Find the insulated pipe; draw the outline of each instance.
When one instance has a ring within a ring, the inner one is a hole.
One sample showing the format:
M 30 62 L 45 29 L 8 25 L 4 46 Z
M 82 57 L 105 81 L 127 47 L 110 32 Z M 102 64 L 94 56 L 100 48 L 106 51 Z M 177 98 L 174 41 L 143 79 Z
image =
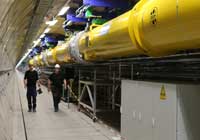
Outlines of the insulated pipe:
M 47 51 L 42 53 L 42 54 L 36 56 L 28 62 L 34 63 L 34 66 L 41 66 L 46 65 L 48 66 L 49 64 L 62 63 L 67 63 L 72 62 L 71 58 L 69 54 L 69 48 L 67 44 L 63 44 L 62 46 L 58 46 L 53 49 Z
M 55 64 L 56 62 L 56 54 L 54 49 L 49 50 L 47 52 L 47 57 L 46 55 L 47 59 L 48 64 Z
M 34 59 L 30 59 L 29 62 L 29 64 L 34 65 Z
M 61 45 L 63 46 L 58 46 L 54 48 L 55 53 L 56 57 L 57 63 L 59 62 L 60 63 L 66 63 L 71 61 L 71 59 L 69 51 L 69 44 L 67 43 L 63 44 Z
M 137 41 L 138 47 L 143 49 L 149 56 L 160 56 L 172 54 L 182 50 L 195 49 L 200 48 L 200 27 L 199 29 L 200 21 L 200 4 L 199 0 L 184 1 L 172 0 L 165 0 L 167 1 L 159 0 L 155 0 L 151 1 L 147 0 L 143 0 L 135 6 L 131 12 L 130 20 L 129 24 L 130 28 L 130 36 Z
M 75 50 L 76 54 L 74 56 L 70 50 L 70 54 L 66 51 L 61 51 L 59 55 L 64 55 L 77 57 L 76 59 L 91 61 L 104 60 L 112 58 L 116 58 L 140 55 L 157 56 L 162 56 L 169 55 L 175 53 L 179 51 L 196 49 L 200 48 L 200 27 L 199 29 L 200 21 L 200 5 L 199 0 L 186 1 L 182 1 L 168 0 L 169 1 L 157 0 L 150 1 L 148 0 L 141 0 L 133 9 L 126 13 L 88 32 L 84 32 L 75 36 L 71 42 L 70 40 L 69 49 L 71 50 Z M 52 51 L 50 51 L 47 58 L 48 62 L 52 63 L 56 63 L 55 53 Z
M 48 66 L 49 65 L 46 59 L 48 58 L 46 58 L 48 53 L 47 54 L 48 51 L 44 52 L 43 52 L 39 55 L 34 56 L 33 59 L 29 60 L 29 64 L 31 64 L 35 66 L 44 66 L 44 65 Z
M 80 52 L 84 55 L 84 59 L 90 61 L 99 60 L 103 60 L 111 58 L 117 58 L 138 55 L 143 54 L 151 56 L 162 56 L 172 54 L 182 50 L 195 49 L 200 48 L 200 33 L 199 35 L 200 29 L 199 27 L 200 23 L 200 4 L 198 0 L 186 1 L 180 1 L 170 0 L 166 1 L 156 0 L 152 1 L 146 0 L 141 0 L 132 10 L 108 22 L 103 25 L 92 30 L 85 34 L 78 40 L 79 44 L 78 44 Z
M 38 55 L 34 57 L 36 57 L 36 62 L 37 66 L 41 66 L 44 65 L 43 58 L 43 56 L 42 55 Z
M 111 58 L 115 58 L 126 57 L 133 55 L 136 55 L 143 54 L 143 50 L 142 50 L 135 45 L 134 45 L 132 40 L 131 40 L 129 28 L 129 19 L 131 15 L 130 11 L 108 22 L 103 25 L 96 28 L 82 35 L 78 41 L 77 39 L 79 49 L 85 60 L 90 61 L 99 60 L 103 60 Z
M 46 50 L 39 55 L 42 56 L 42 63 L 47 66 L 49 65 L 47 59 L 47 54 L 48 50 Z
M 36 66 L 38 65 L 38 58 L 39 57 L 35 56 L 33 58 L 33 65 Z

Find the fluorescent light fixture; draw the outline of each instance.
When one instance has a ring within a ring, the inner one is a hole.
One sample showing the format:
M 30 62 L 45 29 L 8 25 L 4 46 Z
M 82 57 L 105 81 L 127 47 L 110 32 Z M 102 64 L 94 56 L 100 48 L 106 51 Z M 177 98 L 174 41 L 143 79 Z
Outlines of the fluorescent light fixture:
M 47 33 L 52 29 L 48 28 L 46 29 L 45 29 L 44 33 Z
M 26 59 L 32 50 L 33 49 L 28 49 L 28 52 L 26 53 L 25 54 L 20 60 L 16 66 L 16 68 L 20 66 L 22 62 Z
M 45 34 L 42 34 L 40 37 L 40 39 L 45 37 Z
M 67 7 L 63 7 L 58 14 L 58 16 L 63 16 L 65 13 L 66 15 L 66 13 L 70 8 L 68 5 Z
M 71 26 L 72 25 L 72 21 L 68 21 L 67 24 L 67 26 Z
M 50 26 L 54 26 L 58 21 L 59 20 L 54 20 L 52 21 L 47 21 L 46 24 Z
M 35 40 L 37 41 L 33 41 L 34 45 L 35 46 L 39 44 L 40 43 L 40 39 Z

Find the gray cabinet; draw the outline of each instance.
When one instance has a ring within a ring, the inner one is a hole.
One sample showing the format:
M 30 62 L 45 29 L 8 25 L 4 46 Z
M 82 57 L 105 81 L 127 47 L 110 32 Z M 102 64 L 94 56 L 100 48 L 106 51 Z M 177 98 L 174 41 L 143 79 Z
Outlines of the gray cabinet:
M 128 81 L 124 80 L 122 83 L 122 98 L 121 121 L 121 129 L 122 137 L 126 138 L 126 140 L 176 140 L 176 85 L 164 84 L 166 95 L 166 99 L 164 100 L 160 99 L 161 91 L 163 84 L 158 83 L 146 82 L 132 81 Z

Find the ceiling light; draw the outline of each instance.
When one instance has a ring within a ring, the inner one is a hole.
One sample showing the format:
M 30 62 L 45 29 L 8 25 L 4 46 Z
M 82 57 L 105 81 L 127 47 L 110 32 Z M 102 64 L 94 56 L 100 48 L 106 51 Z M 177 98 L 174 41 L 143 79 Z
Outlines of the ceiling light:
M 54 26 L 58 21 L 59 20 L 54 20 L 52 21 L 47 21 L 46 24 L 50 26 Z
M 47 33 L 52 29 L 48 28 L 46 29 L 45 29 L 44 33 Z
M 40 37 L 40 39 L 45 37 L 45 34 L 42 34 Z
M 33 49 L 28 49 L 28 50 L 20 60 L 16 66 L 16 68 L 20 66 L 22 63 L 28 56 L 32 50 Z
M 73 24 L 72 21 L 68 21 L 67 24 L 67 26 L 71 26 Z
M 41 39 L 37 39 L 39 40 L 33 41 L 34 45 L 35 46 L 39 44 L 40 40 Z
M 62 16 L 66 14 L 66 13 L 70 8 L 68 5 L 67 7 L 63 7 L 58 14 L 58 16 Z

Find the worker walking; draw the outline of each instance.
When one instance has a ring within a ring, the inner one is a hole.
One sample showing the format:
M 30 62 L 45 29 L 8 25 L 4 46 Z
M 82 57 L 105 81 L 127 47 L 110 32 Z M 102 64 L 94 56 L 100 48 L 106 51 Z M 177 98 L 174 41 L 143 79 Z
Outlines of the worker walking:
M 67 87 L 67 85 L 66 80 L 64 76 L 64 74 L 63 76 L 60 70 L 60 65 L 58 64 L 55 65 L 55 70 L 50 76 L 48 80 L 48 91 L 51 91 L 53 96 L 53 100 L 55 112 L 58 112 L 59 110 L 59 104 L 61 99 L 63 86 L 64 86 L 65 91 Z
M 25 72 L 24 81 L 24 87 L 27 88 L 27 94 L 28 108 L 28 112 L 32 112 L 30 111 L 36 112 L 36 108 L 37 104 L 36 103 L 37 92 L 36 87 L 37 83 L 40 88 L 40 84 L 37 71 L 34 70 L 33 65 L 34 64 L 29 63 L 29 70 Z

